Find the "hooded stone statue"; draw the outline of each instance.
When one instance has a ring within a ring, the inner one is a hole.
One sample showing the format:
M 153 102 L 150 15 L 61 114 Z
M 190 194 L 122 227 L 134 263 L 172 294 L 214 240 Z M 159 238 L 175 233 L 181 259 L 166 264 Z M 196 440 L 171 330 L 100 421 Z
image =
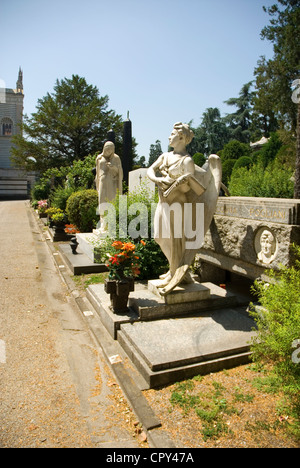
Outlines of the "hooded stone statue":
M 101 204 L 113 201 L 118 193 L 122 194 L 123 171 L 120 157 L 115 152 L 115 147 L 114 142 L 108 141 L 104 144 L 103 151 L 96 159 L 96 187 L 99 199 L 99 209 L 101 213 Z M 100 223 L 101 221 L 101 215 L 100 217 Z

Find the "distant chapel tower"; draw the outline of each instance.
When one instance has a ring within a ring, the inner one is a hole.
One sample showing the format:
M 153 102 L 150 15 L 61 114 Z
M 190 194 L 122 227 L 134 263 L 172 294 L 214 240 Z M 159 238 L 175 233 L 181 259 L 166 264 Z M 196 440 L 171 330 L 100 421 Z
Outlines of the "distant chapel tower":
M 29 183 L 34 179 L 32 175 L 25 174 L 19 170 L 15 169 L 12 165 L 10 158 L 10 154 L 12 145 L 12 137 L 20 132 L 20 126 L 23 120 L 23 103 L 24 99 L 23 82 L 23 73 L 20 67 L 16 84 L 16 89 L 5 88 L 0 90 L 0 177 L 0 198 L 23 198 L 27 196 Z

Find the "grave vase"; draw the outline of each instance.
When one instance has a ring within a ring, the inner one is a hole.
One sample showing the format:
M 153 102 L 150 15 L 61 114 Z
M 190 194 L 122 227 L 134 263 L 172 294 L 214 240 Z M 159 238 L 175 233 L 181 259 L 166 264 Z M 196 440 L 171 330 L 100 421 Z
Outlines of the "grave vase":
M 121 280 L 114 280 L 106 279 L 105 281 L 104 288 L 107 293 L 110 294 L 111 306 L 112 311 L 116 314 L 120 314 L 128 312 L 128 303 L 129 293 L 134 290 L 134 278 L 125 278 Z

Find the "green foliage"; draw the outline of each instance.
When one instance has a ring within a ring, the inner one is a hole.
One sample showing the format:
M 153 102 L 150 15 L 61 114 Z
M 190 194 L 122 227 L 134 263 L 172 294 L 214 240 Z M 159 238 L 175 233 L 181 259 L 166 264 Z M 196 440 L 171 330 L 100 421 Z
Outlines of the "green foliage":
M 296 0 L 279 0 L 275 4 L 264 9 L 271 17 L 269 25 L 265 26 L 261 33 L 261 37 L 272 42 L 274 54 L 271 60 L 267 60 L 263 55 L 258 62 L 258 66 L 255 70 L 256 82 L 255 110 L 261 115 L 268 117 L 269 123 L 273 123 L 274 117 L 282 123 L 292 127 L 293 131 L 296 129 L 297 113 L 297 107 L 292 101 L 291 83 L 299 77 L 299 39 L 300 13 L 299 2 Z
M 228 187 L 232 196 L 262 197 L 281 198 L 293 198 L 294 185 L 291 179 L 293 175 L 293 170 L 283 167 L 275 161 L 265 169 L 261 164 L 256 164 L 248 168 L 244 167 L 233 170 Z
M 205 164 L 206 160 L 205 156 L 201 153 L 198 152 L 193 155 L 193 160 L 195 164 L 201 167 Z
M 230 180 L 228 184 L 229 189 L 232 196 L 266 197 L 275 198 L 293 198 L 294 184 L 292 180 L 293 174 L 293 165 L 291 162 L 291 153 L 294 147 L 294 142 L 289 135 L 288 137 L 286 132 L 277 132 L 272 134 L 269 142 L 262 147 L 259 152 L 256 152 L 252 158 L 246 157 L 240 158 L 233 167 Z M 282 137 L 286 143 L 283 147 Z M 284 148 L 284 152 L 280 150 Z M 228 146 L 232 143 L 231 141 Z
M 127 193 L 126 196 L 117 193 L 115 200 L 111 202 L 115 210 L 117 225 L 116 223 L 117 237 L 119 239 L 126 239 L 128 236 L 128 232 L 137 220 L 137 218 L 141 221 L 136 223 L 137 236 L 135 237 L 146 238 L 151 237 L 151 216 L 153 206 L 158 202 L 158 195 L 149 190 L 147 184 L 141 184 L 136 190 Z M 127 225 L 125 226 L 126 232 L 121 231 L 123 226 L 118 221 L 127 215 Z M 114 218 L 114 212 L 112 215 L 108 214 L 108 221 L 110 224 L 111 216 Z M 137 212 L 133 209 L 137 207 Z M 145 227 L 145 232 L 143 232 L 143 227 Z M 139 204 L 141 209 L 139 211 Z
M 49 218 L 52 218 L 52 216 L 59 213 L 64 213 L 62 212 L 64 211 L 59 208 L 53 207 L 49 207 L 51 208 L 48 208 L 45 212 Z
M 53 207 L 61 209 L 62 211 L 66 211 L 67 202 L 70 196 L 74 193 L 74 189 L 70 187 L 64 188 L 66 187 L 64 187 L 59 186 L 50 192 L 49 198 L 50 202 Z
M 289 401 L 292 408 L 299 419 L 300 411 L 300 364 L 293 361 L 292 356 L 295 349 L 294 342 L 300 339 L 300 247 L 293 247 L 296 257 L 294 266 L 288 267 L 282 267 L 279 273 L 274 271 L 267 274 L 271 277 L 271 282 L 267 284 L 263 282 L 255 281 L 255 291 L 258 297 L 262 307 L 253 309 L 251 313 L 256 322 L 258 331 L 257 335 L 253 340 L 251 348 L 253 352 L 253 360 L 257 362 L 271 362 L 273 367 L 274 372 L 282 390 Z
M 183 410 L 184 414 L 188 414 L 188 412 L 193 410 L 197 416 L 202 420 L 202 435 L 205 442 L 208 438 L 215 438 L 229 431 L 228 427 L 224 419 L 225 414 L 229 415 L 237 412 L 235 407 L 228 403 L 227 399 L 223 397 L 223 392 L 225 389 L 222 385 L 214 381 L 213 384 L 215 391 L 208 394 L 202 393 L 195 394 L 194 390 L 195 386 L 194 380 L 198 380 L 197 376 L 193 379 L 177 383 L 171 395 L 170 401 L 173 406 L 178 406 Z M 244 401 L 249 401 L 249 399 L 245 399 Z
M 278 152 L 282 145 L 282 143 L 278 134 L 279 133 L 272 133 L 272 134 L 269 141 L 264 145 L 260 151 L 260 155 L 259 156 L 258 161 L 260 161 L 264 168 L 266 168 L 270 162 L 274 161 Z
M 156 240 L 149 238 L 151 239 L 141 239 L 145 244 L 141 243 L 137 244 L 136 251 L 140 258 L 140 270 L 139 279 L 142 280 L 157 278 L 160 275 L 164 273 L 168 270 L 168 262 L 159 245 L 154 241 Z
M 148 167 L 150 167 L 158 158 L 163 152 L 161 147 L 161 143 L 160 140 L 156 140 L 155 144 L 151 144 L 150 147 L 149 154 Z
M 195 132 L 195 140 L 200 142 L 198 148 L 193 150 L 192 154 L 198 151 L 207 155 L 212 153 L 216 153 L 223 148 L 224 144 L 228 142 L 230 137 L 230 132 L 221 116 L 219 108 L 207 108 L 202 116 L 202 121 L 199 128 Z
M 52 221 L 54 225 L 64 225 L 66 221 L 66 218 L 64 213 L 62 212 L 56 212 L 58 213 L 54 213 L 51 217 Z
M 83 190 L 73 193 L 70 197 L 67 202 L 66 210 L 68 218 L 71 223 L 76 225 L 81 232 L 91 232 L 96 226 L 99 219 L 99 215 L 97 214 L 98 200 L 98 194 L 96 190 L 88 189 L 90 190 Z
M 230 131 L 231 137 L 241 142 L 248 143 L 250 136 L 251 117 L 252 105 L 252 101 L 254 93 L 249 91 L 252 85 L 252 81 L 243 85 L 238 98 L 231 98 L 224 102 L 230 106 L 236 106 L 237 108 L 236 112 L 227 115 L 224 119 L 225 122 L 229 124 Z
M 33 201 L 38 201 L 44 199 L 48 199 L 50 192 L 50 183 L 44 182 L 41 181 L 41 182 L 35 184 L 35 185 L 31 191 L 31 197 Z
M 229 159 L 238 160 L 240 157 L 245 156 L 250 156 L 251 152 L 249 145 L 241 142 L 237 140 L 232 140 L 229 142 L 223 147 L 221 159 L 222 159 L 222 163 Z
M 26 170 L 37 170 L 43 172 L 49 168 L 54 168 L 71 165 L 74 161 L 82 159 L 89 154 L 93 154 L 101 148 L 108 132 L 111 128 L 115 131 L 116 139 L 116 152 L 122 149 L 121 141 L 123 128 L 121 116 L 116 115 L 114 111 L 108 109 L 108 96 L 101 97 L 97 88 L 87 84 L 86 79 L 74 74 L 70 79 L 57 80 L 53 92 L 38 100 L 36 112 L 29 118 L 25 116 L 22 132 L 14 137 L 14 142 L 12 158 L 15 165 Z M 35 158 L 36 164 L 29 163 L 28 156 Z
M 234 169 L 237 169 L 241 167 L 250 167 L 253 161 L 251 160 L 253 159 L 247 156 L 242 156 L 236 161 L 234 165 Z
M 143 280 L 146 279 L 156 278 L 161 274 L 166 272 L 168 268 L 168 262 L 160 247 L 152 237 L 152 220 L 158 200 L 158 194 L 150 191 L 147 185 L 142 184 L 136 191 L 130 192 L 125 196 L 118 194 L 112 204 L 116 212 L 107 214 L 108 226 L 113 225 L 116 219 L 116 237 L 110 240 L 117 240 L 130 241 L 136 244 L 136 250 L 137 254 L 140 258 L 140 270 L 139 279 Z M 122 231 L 123 226 L 120 223 L 120 219 L 125 215 L 127 216 L 126 232 Z M 135 235 L 130 237 L 132 229 L 136 230 Z M 103 248 L 99 245 L 101 251 L 100 258 L 104 253 Z
M 233 169 L 234 166 L 237 160 L 234 159 L 228 159 L 222 163 L 222 178 L 223 182 L 227 187 L 227 185 L 229 182 Z

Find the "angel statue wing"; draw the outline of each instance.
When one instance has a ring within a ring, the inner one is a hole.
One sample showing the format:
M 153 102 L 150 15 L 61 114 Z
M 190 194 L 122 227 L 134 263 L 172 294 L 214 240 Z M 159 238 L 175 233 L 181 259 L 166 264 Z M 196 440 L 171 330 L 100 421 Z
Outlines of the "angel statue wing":
M 191 188 L 187 194 L 188 203 L 192 204 L 194 209 L 197 203 L 203 204 L 204 208 L 204 217 L 203 222 L 204 226 L 201 226 L 202 238 L 202 243 L 212 221 L 214 215 L 222 181 L 222 166 L 219 156 L 212 154 L 202 168 L 195 166 L 195 174 L 189 182 L 190 188 Z M 160 294 L 166 295 L 172 291 L 183 279 L 199 250 L 199 245 L 197 249 L 191 248 L 186 248 L 175 272 L 169 283 L 164 288 L 160 289 Z

